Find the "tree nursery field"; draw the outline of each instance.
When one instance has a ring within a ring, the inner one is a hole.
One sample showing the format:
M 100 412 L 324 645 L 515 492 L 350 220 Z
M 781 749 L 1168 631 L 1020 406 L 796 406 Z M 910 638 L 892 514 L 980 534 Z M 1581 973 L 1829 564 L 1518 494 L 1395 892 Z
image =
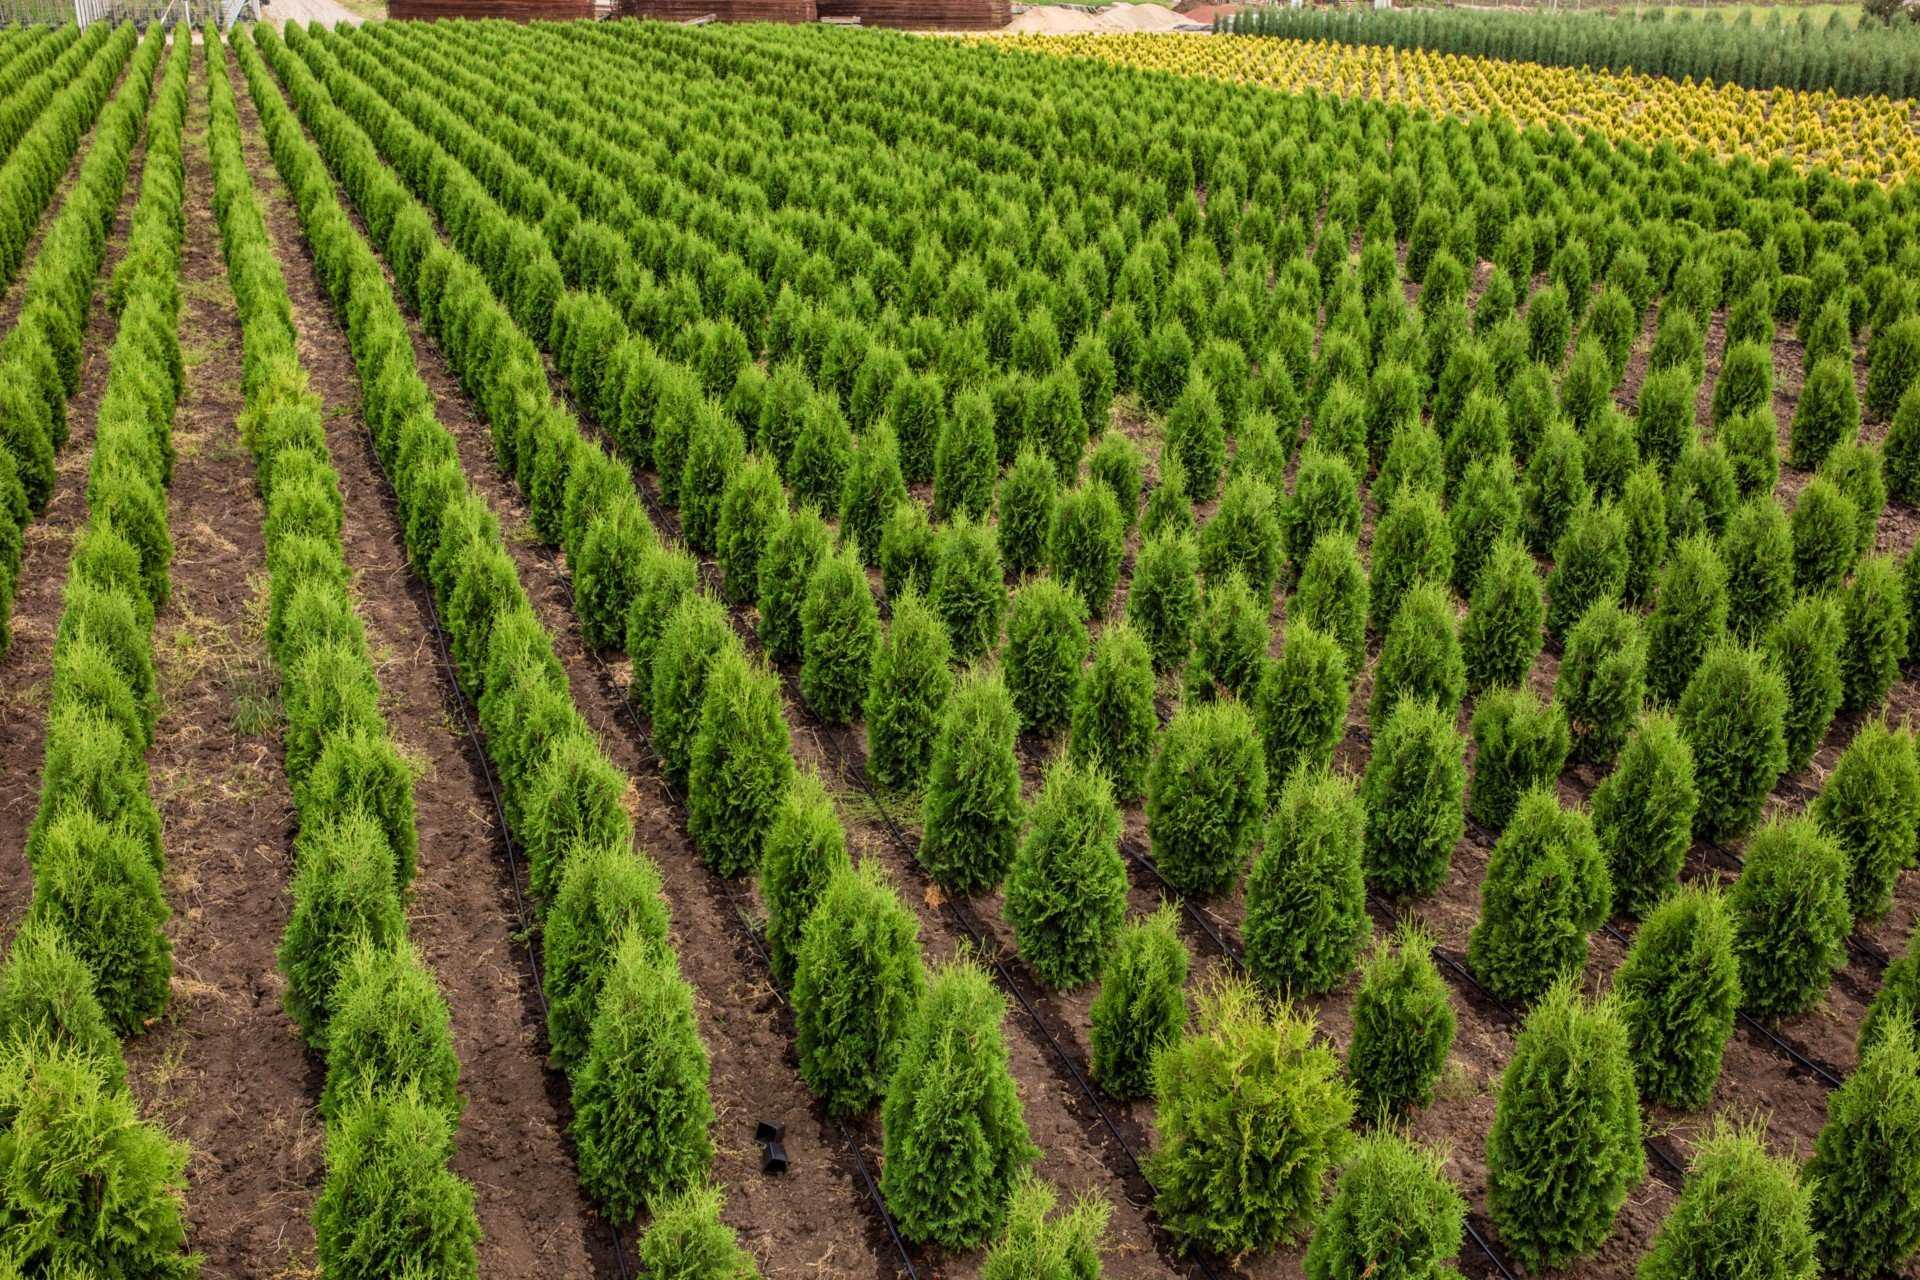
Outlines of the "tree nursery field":
M 0 32 L 0 1278 L 845 1277 L 1778 1280 L 1920 1274 L 1920 166 L 1909 99 L 1702 82 L 1264 34 L 951 41 L 838 27 L 454 22 L 188 32 L 105 23 Z

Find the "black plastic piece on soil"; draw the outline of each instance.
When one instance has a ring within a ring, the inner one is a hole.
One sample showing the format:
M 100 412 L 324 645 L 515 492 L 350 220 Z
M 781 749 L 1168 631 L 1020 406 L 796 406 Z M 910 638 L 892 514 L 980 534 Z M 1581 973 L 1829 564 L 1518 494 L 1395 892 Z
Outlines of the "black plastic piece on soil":
M 761 1145 L 763 1152 L 762 1172 L 772 1174 L 784 1174 L 789 1166 L 789 1159 L 783 1143 L 783 1127 L 763 1120 L 756 1123 L 755 1140 Z

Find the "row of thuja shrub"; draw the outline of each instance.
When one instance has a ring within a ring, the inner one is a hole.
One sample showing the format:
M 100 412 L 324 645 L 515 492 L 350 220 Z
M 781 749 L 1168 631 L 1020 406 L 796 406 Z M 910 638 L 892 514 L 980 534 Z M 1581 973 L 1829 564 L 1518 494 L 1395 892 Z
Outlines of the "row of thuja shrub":
M 8 74 L 6 95 L 0 99 L 0 154 L 11 150 L 66 80 L 64 75 L 48 73 L 86 33 L 76 25 L 54 28 L 37 27 L 11 31 L 4 49 L 0 49 L 0 68 Z M 69 76 L 75 63 L 65 67 Z
M 0 652 L 10 645 L 12 609 L 27 522 L 46 508 L 52 494 L 55 452 L 68 439 L 67 403 L 77 389 L 87 321 L 113 211 L 117 206 L 150 83 L 130 84 L 139 100 L 130 117 L 121 111 L 110 127 L 103 127 L 66 204 L 44 238 L 26 282 L 18 321 L 0 344 Z M 81 141 L 139 40 L 132 28 L 101 25 L 76 41 L 62 41 L 64 52 L 15 96 L 26 97 L 35 84 L 49 87 L 30 125 L 0 166 L 0 287 L 11 283 L 22 264 L 29 240 Z M 153 63 L 143 62 L 150 82 Z
M 447 1168 L 461 1103 L 449 1012 L 435 982 L 408 942 L 404 901 L 417 856 L 412 767 L 389 735 L 341 540 L 344 501 L 327 444 L 322 405 L 299 361 L 291 303 L 245 154 L 225 53 L 215 32 L 207 34 L 215 213 L 242 328 L 245 407 L 238 426 L 255 462 L 264 520 L 268 583 L 266 643 L 280 678 L 285 768 L 296 812 L 291 915 L 278 951 L 288 1013 L 328 1067 L 321 1102 L 327 1137 L 327 1177 L 313 1213 L 318 1254 L 329 1275 L 366 1277 L 398 1275 L 411 1264 L 441 1275 L 476 1275 L 479 1229 L 471 1188 Z
M 429 316 L 436 337 L 457 352 L 476 351 L 451 335 L 506 335 L 511 322 L 486 289 L 434 236 L 431 220 L 382 167 L 366 141 L 268 29 L 235 43 L 277 166 L 288 185 L 321 276 L 345 322 L 375 448 L 394 488 L 411 559 L 440 604 L 462 690 L 477 703 L 489 758 L 500 777 L 509 831 L 525 852 L 541 920 L 551 1049 L 573 1084 L 574 1137 L 582 1185 L 610 1219 L 626 1223 L 645 1210 L 653 1221 L 639 1248 L 643 1266 L 667 1275 L 702 1258 L 715 1275 L 751 1272 L 752 1263 L 720 1220 L 720 1195 L 707 1184 L 713 1156 L 708 1054 L 699 1037 L 692 989 L 679 973 L 657 869 L 634 848 L 626 779 L 606 756 L 576 707 L 550 634 L 533 611 L 488 503 L 466 481 L 453 437 L 434 418 L 432 396 L 418 374 L 405 322 L 372 250 L 339 204 L 328 165 L 333 163 L 359 207 L 386 210 L 370 227 L 392 257 L 403 242 L 414 254 L 395 275 L 402 294 Z M 526 476 L 562 437 L 541 381 L 489 382 L 474 365 L 455 359 L 456 371 L 490 414 L 502 459 L 522 460 Z M 301 114 L 297 116 L 277 88 L 260 50 L 275 61 Z M 565 507 L 580 521 L 592 507 L 570 497 Z M 321 143 L 317 150 L 301 129 L 304 117 Z
M 131 57 L 126 84 L 102 115 L 90 150 L 30 278 L 28 312 L 40 330 L 69 332 L 77 366 L 79 334 L 151 97 L 144 165 L 125 253 L 108 292 L 119 319 L 97 412 L 86 495 L 88 520 L 75 538 L 54 645 L 41 799 L 23 851 L 33 874 L 33 896 L 0 979 L 0 1203 L 5 1205 L 0 1269 L 19 1275 L 86 1273 L 189 1278 L 199 1263 L 183 1251 L 186 1148 L 140 1118 L 119 1043 L 164 1013 L 172 971 L 163 885 L 162 822 L 149 794 L 146 757 L 158 715 L 152 636 L 155 613 L 167 600 L 170 548 L 165 497 L 171 462 L 170 430 L 183 376 L 177 334 L 183 184 L 182 139 L 191 45 L 177 40 L 155 90 L 154 70 L 169 48 L 164 28 L 155 25 Z

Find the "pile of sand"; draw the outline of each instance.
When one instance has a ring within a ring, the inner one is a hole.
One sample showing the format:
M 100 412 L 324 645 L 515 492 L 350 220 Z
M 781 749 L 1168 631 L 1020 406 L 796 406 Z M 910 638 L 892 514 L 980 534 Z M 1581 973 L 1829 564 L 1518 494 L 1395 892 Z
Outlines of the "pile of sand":
M 1049 6 L 1035 6 L 1015 15 L 1011 23 L 1000 30 L 1013 34 L 1027 33 L 1060 35 L 1091 33 L 1145 32 L 1170 32 L 1192 23 L 1192 19 L 1160 4 L 1116 4 L 1095 13 Z

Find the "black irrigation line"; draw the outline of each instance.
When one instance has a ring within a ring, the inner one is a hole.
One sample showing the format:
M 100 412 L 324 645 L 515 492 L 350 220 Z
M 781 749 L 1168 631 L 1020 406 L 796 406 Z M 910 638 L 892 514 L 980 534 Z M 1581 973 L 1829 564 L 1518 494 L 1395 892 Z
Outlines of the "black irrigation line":
M 1794 1065 L 1815 1077 L 1828 1089 L 1838 1088 L 1844 1081 L 1830 1066 L 1815 1059 L 1793 1043 L 1757 1021 L 1741 1009 L 1736 1013 L 1741 1025 L 1756 1034 L 1789 1059 Z M 1624 948 L 1630 946 L 1631 939 L 1610 922 L 1603 925 L 1603 931 Z

